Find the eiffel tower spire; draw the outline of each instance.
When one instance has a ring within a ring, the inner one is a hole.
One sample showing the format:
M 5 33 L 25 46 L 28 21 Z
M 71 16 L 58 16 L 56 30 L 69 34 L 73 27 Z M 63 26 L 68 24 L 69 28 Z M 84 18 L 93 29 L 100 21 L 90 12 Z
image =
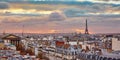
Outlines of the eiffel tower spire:
M 86 18 L 86 23 L 85 34 L 89 34 L 88 29 L 87 20 Z

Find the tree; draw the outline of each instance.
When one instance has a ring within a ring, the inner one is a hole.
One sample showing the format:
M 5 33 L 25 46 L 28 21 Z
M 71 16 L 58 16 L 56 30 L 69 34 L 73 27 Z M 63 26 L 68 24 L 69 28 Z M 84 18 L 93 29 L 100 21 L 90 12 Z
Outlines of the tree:
M 40 52 L 37 57 L 40 59 L 49 60 L 49 58 L 45 56 L 43 52 Z
M 33 51 L 31 50 L 33 49 L 27 49 L 26 52 L 27 53 L 30 55 L 35 55 Z

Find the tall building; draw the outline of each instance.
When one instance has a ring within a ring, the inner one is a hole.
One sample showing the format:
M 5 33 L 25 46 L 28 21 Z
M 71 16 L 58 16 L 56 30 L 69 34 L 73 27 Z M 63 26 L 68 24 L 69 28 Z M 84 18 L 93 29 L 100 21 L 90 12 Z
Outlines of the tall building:
M 86 18 L 86 23 L 85 34 L 89 34 L 88 29 L 87 20 Z

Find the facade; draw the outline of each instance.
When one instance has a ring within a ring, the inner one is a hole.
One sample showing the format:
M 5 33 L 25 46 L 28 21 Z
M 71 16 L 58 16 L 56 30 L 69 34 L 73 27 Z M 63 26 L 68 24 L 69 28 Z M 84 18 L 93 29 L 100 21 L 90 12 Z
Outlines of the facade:
M 59 42 L 57 41 L 56 45 L 56 49 L 57 55 L 63 58 L 70 59 L 74 59 L 78 52 L 82 52 L 80 51 L 82 50 L 80 45 L 76 45 L 66 44 L 63 42 Z
M 14 45 L 19 46 L 21 38 L 18 36 L 12 34 L 8 34 L 10 35 L 7 35 L 2 38 L 4 41 L 4 43 L 10 45 L 8 44 L 13 44 Z
M 112 38 L 112 50 L 116 51 L 120 51 L 120 38 Z

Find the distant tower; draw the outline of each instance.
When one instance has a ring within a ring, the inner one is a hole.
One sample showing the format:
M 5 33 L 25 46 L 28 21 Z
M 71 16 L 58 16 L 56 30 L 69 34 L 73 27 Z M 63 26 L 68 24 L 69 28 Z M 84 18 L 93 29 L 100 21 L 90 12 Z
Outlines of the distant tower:
M 24 35 L 24 24 L 22 27 L 22 38 Z
M 85 34 L 89 34 L 88 29 L 87 20 L 86 18 L 86 23 Z
M 4 29 L 3 34 L 4 36 L 6 33 Z

